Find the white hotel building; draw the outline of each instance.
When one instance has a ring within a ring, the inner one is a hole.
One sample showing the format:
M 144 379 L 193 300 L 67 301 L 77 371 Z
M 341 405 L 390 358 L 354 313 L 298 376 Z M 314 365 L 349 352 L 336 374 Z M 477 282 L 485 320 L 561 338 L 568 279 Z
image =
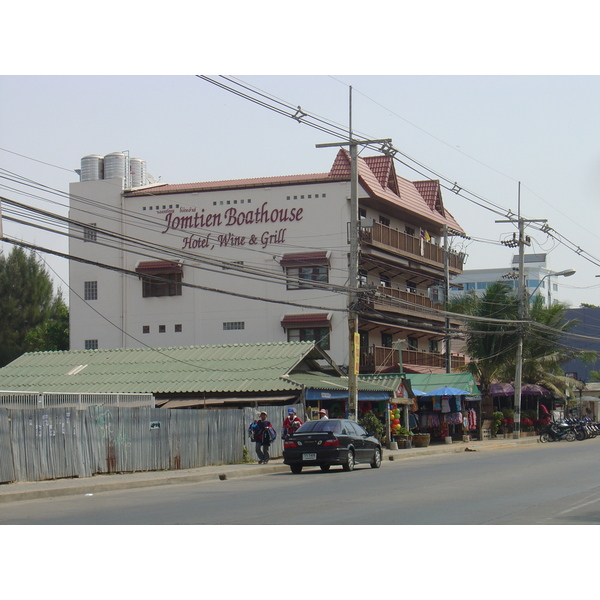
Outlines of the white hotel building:
M 70 185 L 71 254 L 91 262 L 70 262 L 70 349 L 183 346 L 286 341 L 316 339 L 339 366 L 348 365 L 347 287 L 349 283 L 350 163 L 348 152 L 340 150 L 328 173 L 182 184 L 147 184 L 144 162 L 121 153 L 82 158 L 81 180 Z M 360 284 L 364 290 L 358 311 L 361 342 L 361 372 L 375 372 L 397 367 L 401 360 L 407 372 L 444 372 L 444 319 L 428 296 L 429 287 L 444 286 L 444 225 L 450 236 L 464 232 L 443 205 L 439 181 L 411 182 L 396 175 L 392 158 L 385 156 L 359 158 Z M 464 255 L 450 251 L 446 254 L 450 277 L 461 274 Z M 453 356 L 453 368 L 463 363 L 463 357 Z

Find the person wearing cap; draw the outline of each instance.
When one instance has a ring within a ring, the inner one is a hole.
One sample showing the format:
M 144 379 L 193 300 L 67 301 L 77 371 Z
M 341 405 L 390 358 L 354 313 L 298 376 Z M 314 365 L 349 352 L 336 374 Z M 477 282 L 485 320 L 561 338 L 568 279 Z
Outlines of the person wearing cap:
M 322 419 L 328 419 L 327 412 L 326 410 L 322 408 L 322 409 L 319 410 L 319 418 Z
M 300 418 L 296 414 L 296 410 L 291 406 L 288 410 L 288 415 L 285 420 L 283 424 L 283 430 L 282 435 L 283 439 L 288 439 L 303 423 Z
M 255 441 L 256 445 L 255 447 L 258 458 L 259 459 L 258 464 L 267 464 L 269 460 L 269 448 L 271 441 L 271 435 L 272 425 L 270 421 L 268 421 L 266 411 L 261 411 L 259 419 L 256 424 Z

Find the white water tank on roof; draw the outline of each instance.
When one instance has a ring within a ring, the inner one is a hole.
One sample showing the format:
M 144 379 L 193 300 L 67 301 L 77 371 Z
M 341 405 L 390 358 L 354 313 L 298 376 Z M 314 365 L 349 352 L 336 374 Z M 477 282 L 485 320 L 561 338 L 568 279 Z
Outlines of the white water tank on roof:
M 130 184 L 131 188 L 135 188 L 140 187 L 145 185 L 147 181 L 146 170 L 146 163 L 144 160 L 137 158 L 131 158 L 129 162 Z
M 124 152 L 114 152 L 106 155 L 104 158 L 104 179 L 108 179 L 119 178 L 123 179 L 125 189 L 129 187 L 129 172 L 127 156 Z
M 97 155 L 89 155 L 81 158 L 81 164 L 80 181 L 91 181 L 103 179 L 104 163 L 104 157 Z

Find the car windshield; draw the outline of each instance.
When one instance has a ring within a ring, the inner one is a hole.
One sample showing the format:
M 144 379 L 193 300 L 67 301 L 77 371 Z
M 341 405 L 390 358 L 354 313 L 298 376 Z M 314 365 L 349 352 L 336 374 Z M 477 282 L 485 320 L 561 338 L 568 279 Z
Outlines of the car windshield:
M 302 425 L 297 431 L 298 433 L 319 432 L 328 432 L 341 433 L 341 425 L 340 421 L 334 420 L 320 419 L 322 420 L 309 421 Z

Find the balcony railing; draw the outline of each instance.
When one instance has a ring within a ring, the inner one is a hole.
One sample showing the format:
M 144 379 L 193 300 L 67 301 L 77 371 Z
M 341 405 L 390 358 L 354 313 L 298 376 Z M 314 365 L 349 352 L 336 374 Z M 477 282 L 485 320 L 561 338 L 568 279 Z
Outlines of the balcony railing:
M 444 268 L 444 249 L 421 238 L 409 235 L 376 222 L 372 227 L 361 227 L 361 241 L 365 243 L 382 246 L 402 254 L 407 254 Z M 450 252 L 448 254 L 448 262 L 450 271 L 457 274 L 462 272 L 465 254 L 461 253 Z
M 399 363 L 400 358 L 399 351 L 393 348 L 377 346 L 371 346 L 366 348 L 361 348 L 360 357 L 360 369 L 367 371 L 379 371 L 385 368 L 393 366 Z M 444 354 L 426 352 L 414 350 L 402 350 L 402 362 L 405 364 L 410 364 L 428 367 L 442 368 L 446 368 L 446 358 Z M 451 370 L 454 371 L 464 366 L 466 361 L 463 355 L 451 354 Z
M 418 312 L 416 313 L 426 312 L 430 314 L 430 309 L 440 310 L 440 306 L 433 303 L 428 297 L 414 293 L 386 287 L 377 287 L 379 295 L 373 300 L 374 304 L 381 304 L 386 305 L 386 309 L 395 308 L 400 312 Z M 394 301 L 400 300 L 401 304 Z

